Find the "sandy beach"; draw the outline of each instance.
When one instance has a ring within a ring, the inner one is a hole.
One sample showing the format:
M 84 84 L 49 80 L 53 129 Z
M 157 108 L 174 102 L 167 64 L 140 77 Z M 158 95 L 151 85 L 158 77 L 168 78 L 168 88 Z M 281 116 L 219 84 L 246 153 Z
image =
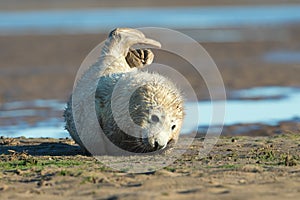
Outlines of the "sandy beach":
M 79 148 L 71 139 L 32 139 L 18 138 L 13 140 L 5 139 L 0 140 L 1 149 L 0 164 L 1 169 L 0 176 L 1 199 L 83 199 L 177 199 L 197 199 L 201 198 L 216 199 L 297 199 L 299 195 L 300 169 L 300 158 L 299 149 L 300 141 L 299 132 L 291 133 L 286 132 L 278 136 L 260 137 L 222 137 L 206 157 L 199 157 L 199 151 L 203 144 L 203 138 L 196 138 L 188 150 L 172 164 L 162 169 L 152 172 L 136 174 L 126 172 L 126 168 L 120 171 L 112 170 L 94 158 L 81 155 Z M 133 159 L 137 162 L 141 158 L 137 157 Z M 148 162 L 149 167 L 154 163 Z

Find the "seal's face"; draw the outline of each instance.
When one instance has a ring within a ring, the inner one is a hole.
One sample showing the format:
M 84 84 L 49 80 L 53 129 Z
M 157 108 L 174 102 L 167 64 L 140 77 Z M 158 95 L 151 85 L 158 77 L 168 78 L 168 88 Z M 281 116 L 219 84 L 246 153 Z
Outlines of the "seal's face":
M 135 123 L 141 127 L 142 132 L 138 134 L 140 137 L 136 139 L 139 147 L 139 151 L 146 152 L 150 152 L 162 149 L 164 149 L 169 145 L 177 141 L 182 124 L 183 119 L 184 115 L 183 110 L 183 101 L 178 91 L 173 90 L 173 87 L 170 88 L 166 86 L 162 85 L 157 85 L 151 83 L 140 88 L 132 95 L 130 105 L 130 111 L 132 119 Z
M 162 107 L 161 106 L 157 106 L 150 110 L 149 109 L 148 122 L 144 122 L 145 126 L 143 134 L 143 145 L 147 147 L 149 149 L 157 150 L 166 148 L 168 144 L 177 140 L 182 121 L 178 116 L 172 115 L 172 112 L 169 112 Z

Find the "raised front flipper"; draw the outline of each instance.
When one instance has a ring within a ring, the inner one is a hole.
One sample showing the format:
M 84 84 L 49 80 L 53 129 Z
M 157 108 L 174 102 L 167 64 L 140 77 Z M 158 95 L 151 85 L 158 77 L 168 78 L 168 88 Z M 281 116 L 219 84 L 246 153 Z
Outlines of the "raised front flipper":
M 117 28 L 110 33 L 108 38 L 106 39 L 105 44 L 101 53 L 101 61 L 100 63 L 101 69 L 106 69 L 102 73 L 103 75 L 107 75 L 115 73 L 126 73 L 131 71 L 135 68 L 143 68 L 144 66 L 152 63 L 154 56 L 152 52 L 148 49 L 140 48 L 134 49 L 133 46 L 144 45 L 158 48 L 162 47 L 160 43 L 154 40 L 145 37 L 145 36 L 141 31 L 133 29 L 127 28 Z
M 153 52 L 149 49 L 130 49 L 126 57 L 126 60 L 129 66 L 132 68 L 136 67 L 137 68 L 142 68 L 146 66 L 147 65 L 151 64 L 153 62 L 154 56 Z

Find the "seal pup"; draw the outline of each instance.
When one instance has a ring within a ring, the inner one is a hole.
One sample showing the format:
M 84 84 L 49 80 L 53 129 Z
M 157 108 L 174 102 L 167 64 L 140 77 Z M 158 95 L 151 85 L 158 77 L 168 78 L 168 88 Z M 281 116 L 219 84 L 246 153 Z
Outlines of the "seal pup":
M 153 52 L 148 49 L 133 49 L 132 45 L 142 44 L 160 47 L 160 42 L 146 38 L 144 34 L 138 30 L 127 28 L 117 28 L 111 32 L 106 40 L 100 56 L 102 59 L 99 63 L 99 72 L 98 83 L 95 95 L 95 108 L 98 121 L 104 133 L 114 145 L 124 150 L 138 153 L 151 152 L 164 149 L 171 146 L 177 142 L 181 127 L 184 115 L 183 106 L 183 98 L 181 93 L 175 85 L 168 79 L 156 73 L 151 73 L 139 70 L 152 63 L 154 56 Z M 76 129 L 73 119 L 72 108 L 72 96 L 64 113 L 67 129 L 74 140 L 87 152 L 86 148 L 81 141 Z M 117 84 L 120 88 L 115 92 Z M 114 108 L 117 112 L 113 113 Z

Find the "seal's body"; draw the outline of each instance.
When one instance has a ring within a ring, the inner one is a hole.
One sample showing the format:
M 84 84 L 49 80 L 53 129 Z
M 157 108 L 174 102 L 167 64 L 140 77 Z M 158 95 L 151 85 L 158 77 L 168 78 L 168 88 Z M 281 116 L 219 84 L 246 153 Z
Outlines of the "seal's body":
M 98 79 L 98 83 L 95 95 L 95 108 L 98 121 L 104 133 L 110 141 L 120 148 L 127 151 L 134 152 L 150 152 L 166 148 L 168 145 L 177 141 L 183 120 L 183 99 L 180 92 L 170 80 L 158 74 L 138 70 L 153 61 L 153 53 L 147 49 L 139 49 L 135 50 L 129 48 L 135 44 L 146 44 L 156 46 L 161 46 L 158 42 L 147 38 L 139 31 L 132 29 L 123 28 L 112 31 L 106 41 L 101 55 L 102 59 L 100 68 L 101 74 Z M 74 140 L 84 149 L 86 149 L 79 136 L 74 123 L 72 111 L 72 100 L 70 100 L 64 114 L 66 122 L 66 128 Z

